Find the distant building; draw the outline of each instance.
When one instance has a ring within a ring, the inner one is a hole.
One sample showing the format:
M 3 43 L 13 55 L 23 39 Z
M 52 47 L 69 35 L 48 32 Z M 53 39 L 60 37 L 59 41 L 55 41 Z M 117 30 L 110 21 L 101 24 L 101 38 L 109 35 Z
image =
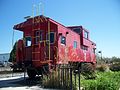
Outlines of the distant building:
M 4 54 L 0 54 L 0 61 L 1 63 L 8 62 L 10 55 L 10 53 L 2 53 Z

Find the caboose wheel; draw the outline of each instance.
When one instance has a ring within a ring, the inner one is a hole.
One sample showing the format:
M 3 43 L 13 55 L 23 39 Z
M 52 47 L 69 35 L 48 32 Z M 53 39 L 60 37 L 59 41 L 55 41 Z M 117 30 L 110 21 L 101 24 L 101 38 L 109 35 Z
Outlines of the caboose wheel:
M 35 77 L 37 73 L 36 73 L 35 69 L 31 68 L 27 68 L 27 74 L 29 77 L 30 78 L 34 78 Z

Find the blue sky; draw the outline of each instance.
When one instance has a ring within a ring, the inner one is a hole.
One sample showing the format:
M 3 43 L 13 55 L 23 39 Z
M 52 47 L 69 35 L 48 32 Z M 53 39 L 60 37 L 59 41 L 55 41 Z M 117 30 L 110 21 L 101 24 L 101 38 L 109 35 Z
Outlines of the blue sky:
M 115 56 L 120 57 L 120 12 L 120 1 L 118 0 L 0 0 L 0 53 L 6 53 L 11 51 L 12 45 L 12 39 L 13 27 L 14 25 L 23 21 L 25 16 L 32 15 L 32 5 L 35 4 L 39 5 L 39 2 L 42 2 L 44 7 L 44 15 L 49 17 L 61 23 L 66 26 L 75 25 L 81 25 L 90 31 L 90 37 L 97 45 L 97 50 L 102 50 L 103 56 L 110 57 Z M 18 40 L 21 36 L 22 38 L 22 33 L 18 31 L 15 31 L 15 34 L 14 41 Z M 41 14 L 41 9 L 40 12 Z

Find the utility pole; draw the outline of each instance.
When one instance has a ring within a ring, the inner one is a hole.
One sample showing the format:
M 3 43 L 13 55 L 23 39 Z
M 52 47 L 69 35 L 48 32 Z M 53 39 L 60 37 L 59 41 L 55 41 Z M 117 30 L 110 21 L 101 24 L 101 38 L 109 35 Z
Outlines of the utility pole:
M 97 52 L 101 54 L 101 61 L 102 59 L 102 51 L 99 51 Z

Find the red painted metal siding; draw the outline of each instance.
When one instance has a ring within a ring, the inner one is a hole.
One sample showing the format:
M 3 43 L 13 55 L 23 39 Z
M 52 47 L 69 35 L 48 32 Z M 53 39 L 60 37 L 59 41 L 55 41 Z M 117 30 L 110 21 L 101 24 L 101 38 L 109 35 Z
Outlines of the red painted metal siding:
M 95 45 L 91 40 L 90 42 L 89 37 L 88 35 L 88 39 L 84 38 L 84 30 L 87 31 L 82 26 L 66 27 L 63 25 L 49 18 L 46 18 L 46 19 L 43 16 L 37 17 L 34 18 L 35 20 L 33 25 L 33 19 L 31 18 L 24 22 L 14 26 L 15 29 L 19 30 L 24 32 L 24 38 L 28 36 L 31 36 L 32 40 L 32 46 L 28 47 L 25 47 L 24 45 L 26 44 L 23 44 L 24 47 L 24 51 L 21 52 L 23 52 L 25 56 L 23 57 L 17 53 L 17 58 L 20 58 L 27 61 L 32 60 L 33 66 L 36 67 L 40 67 L 44 64 L 48 63 L 49 60 L 48 55 L 48 45 L 46 41 L 47 37 L 46 38 L 48 31 L 48 22 L 50 22 L 50 32 L 54 32 L 55 37 L 54 38 L 55 42 L 52 44 L 50 44 L 50 58 L 51 62 L 53 65 L 66 63 L 71 62 L 91 62 L 95 63 L 95 55 L 92 50 L 94 47 L 95 49 Z M 38 30 L 42 30 L 42 37 L 43 41 L 42 41 L 37 44 L 35 43 L 36 41 L 36 37 L 35 32 Z M 72 30 L 74 28 L 80 28 L 82 31 L 80 35 Z M 66 37 L 66 45 L 61 44 L 61 36 L 62 36 Z M 74 48 L 74 41 L 78 42 L 77 43 L 77 48 Z M 84 50 L 80 47 L 84 46 L 88 48 L 88 50 Z M 38 23 L 37 19 L 41 20 Z M 18 46 L 19 49 L 22 46 Z M 88 34 L 89 36 L 89 31 Z

